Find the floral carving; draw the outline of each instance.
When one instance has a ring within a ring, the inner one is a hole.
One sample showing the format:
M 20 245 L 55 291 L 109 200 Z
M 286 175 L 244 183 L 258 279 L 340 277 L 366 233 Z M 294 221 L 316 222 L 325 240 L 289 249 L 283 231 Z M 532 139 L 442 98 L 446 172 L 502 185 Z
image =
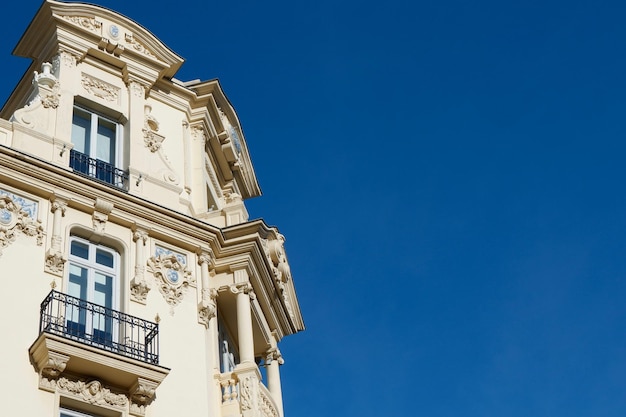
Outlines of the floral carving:
M 273 402 L 267 394 L 262 388 L 261 388 L 259 398 L 261 415 L 264 417 L 279 417 L 279 414 Z
M 58 391 L 66 394 L 70 394 L 75 397 L 85 402 L 96 405 L 106 405 L 119 408 L 124 407 L 128 404 L 128 400 L 127 396 L 121 393 L 113 393 L 110 389 L 103 386 L 99 381 L 95 380 L 87 382 L 83 380 L 71 380 L 65 377 L 60 377 L 56 383 L 56 387 Z
M 2 250 L 14 242 L 17 237 L 22 234 L 32 237 L 36 237 L 37 245 L 42 246 L 45 234 L 44 230 L 39 220 L 34 220 L 27 211 L 26 211 L 8 195 L 0 195 L 0 255 L 2 255 Z
M 132 33 L 126 33 L 125 35 L 125 39 L 126 43 L 136 51 L 150 57 L 155 58 L 155 55 L 143 45 L 135 39 Z
M 245 377 L 240 385 L 241 387 L 240 400 L 242 411 L 248 410 L 252 410 L 252 384 L 251 377 Z
M 63 16 L 64 19 L 86 29 L 96 33 L 101 33 L 102 23 L 91 17 L 81 16 Z
M 144 128 L 142 129 L 144 137 L 144 143 L 147 148 L 153 153 L 157 151 L 161 148 L 162 142 L 164 141 L 165 137 L 156 133 L 156 132 Z
M 110 102 L 113 102 L 118 100 L 120 92 L 119 88 L 105 82 L 89 76 L 85 74 L 82 74 L 81 83 L 84 89 L 90 94 L 94 96 Z

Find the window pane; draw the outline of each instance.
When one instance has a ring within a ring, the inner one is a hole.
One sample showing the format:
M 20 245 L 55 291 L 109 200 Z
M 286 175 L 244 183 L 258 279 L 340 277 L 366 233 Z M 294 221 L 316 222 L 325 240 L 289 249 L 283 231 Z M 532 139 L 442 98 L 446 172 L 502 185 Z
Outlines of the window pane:
M 112 253 L 99 249 L 97 249 L 96 254 L 96 262 L 99 264 L 113 268 L 114 266 L 114 258 Z
M 108 308 L 112 308 L 113 282 L 113 277 L 97 272 L 95 273 L 94 292 L 94 298 L 93 302 L 104 306 Z
M 95 158 L 112 164 L 114 165 L 115 161 L 115 137 L 116 125 L 110 121 L 100 118 L 99 119 L 98 124 L 96 150 L 96 154 Z
M 71 139 L 74 146 L 73 150 L 89 155 L 90 141 L 90 137 L 91 115 L 88 113 L 74 108 L 72 131 Z
M 88 245 L 82 243 L 77 241 L 72 241 L 71 244 L 71 248 L 70 253 L 75 256 L 85 259 L 88 259 L 89 252 L 89 248 Z
M 70 268 L 68 290 L 68 295 L 82 299 L 86 299 L 87 295 L 87 287 L 88 271 L 87 269 L 74 264 L 70 264 Z

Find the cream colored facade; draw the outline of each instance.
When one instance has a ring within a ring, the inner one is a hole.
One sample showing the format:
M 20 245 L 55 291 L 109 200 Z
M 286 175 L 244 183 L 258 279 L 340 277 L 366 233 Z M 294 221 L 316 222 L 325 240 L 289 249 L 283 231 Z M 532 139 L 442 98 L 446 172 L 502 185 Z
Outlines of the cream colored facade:
M 34 61 L 0 112 L 0 254 L 5 300 L 0 306 L 4 339 L 0 349 L 5 362 L 1 397 L 3 415 L 48 417 L 69 416 L 206 416 L 283 417 L 279 366 L 283 361 L 278 345 L 282 338 L 305 329 L 284 248 L 284 236 L 261 220 L 249 221 L 244 200 L 261 194 L 237 115 L 216 81 L 183 83 L 174 77 L 183 60 L 139 24 L 110 10 L 91 5 L 45 1 L 13 52 Z

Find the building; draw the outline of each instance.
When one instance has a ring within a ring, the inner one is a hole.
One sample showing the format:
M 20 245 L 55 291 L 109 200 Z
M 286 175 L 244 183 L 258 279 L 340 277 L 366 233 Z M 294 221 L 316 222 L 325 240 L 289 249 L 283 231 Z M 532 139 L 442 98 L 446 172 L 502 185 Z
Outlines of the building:
M 261 220 L 250 220 L 243 201 L 261 194 L 238 117 L 217 80 L 182 82 L 173 78 L 184 61 L 141 25 L 110 10 L 95 5 L 45 0 L 13 52 L 33 62 L 0 112 L 0 264 L 3 274 L 5 300 L 0 306 L 4 339 L 0 349 L 6 365 L 1 397 L 4 415 L 63 417 L 96 416 L 204 416 L 283 417 L 279 365 L 283 362 L 278 345 L 282 338 L 305 329 L 284 248 L 284 236 Z

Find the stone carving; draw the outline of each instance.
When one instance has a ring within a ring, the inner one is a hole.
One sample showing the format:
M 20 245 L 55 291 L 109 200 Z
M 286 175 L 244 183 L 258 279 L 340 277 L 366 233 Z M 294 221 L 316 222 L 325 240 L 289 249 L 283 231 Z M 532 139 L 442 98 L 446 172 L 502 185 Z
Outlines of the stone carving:
M 140 83 L 136 81 L 130 81 L 129 86 L 130 90 L 133 96 L 143 98 L 145 97 L 146 88 Z
M 147 298 L 147 294 L 151 288 L 144 275 L 145 269 L 143 262 L 143 249 L 147 241 L 148 233 L 142 230 L 136 230 L 133 235 L 133 239 L 136 243 L 136 256 L 135 275 L 131 281 L 131 298 L 135 301 L 145 304 Z
M 208 328 L 210 320 L 216 316 L 217 308 L 216 304 L 216 300 L 218 293 L 216 289 L 212 288 L 202 288 L 202 300 L 198 307 L 199 322 L 203 324 Z
M 155 255 L 148 259 L 148 265 L 149 271 L 153 273 L 158 282 L 159 290 L 164 297 L 167 303 L 173 307 L 177 305 L 182 301 L 184 294 L 184 290 L 190 285 L 195 284 L 190 270 L 187 268 L 185 255 L 173 251 L 156 245 L 155 251 Z
M 97 380 L 88 381 L 82 380 L 71 380 L 65 377 L 57 379 L 56 386 L 57 391 L 65 394 L 69 394 L 85 402 L 96 405 L 104 405 L 119 408 L 125 407 L 128 403 L 128 397 L 121 393 L 116 393 L 103 386 L 101 382 Z
M 259 406 L 261 413 L 262 417 L 279 417 L 279 414 L 274 404 L 270 398 L 265 391 L 261 389 L 259 392 L 260 393 L 259 398 Z
M 156 384 L 151 381 L 140 378 L 131 391 L 130 397 L 131 401 L 130 406 L 130 413 L 137 416 L 144 416 L 147 405 L 149 405 L 153 399 L 155 394 Z
M 60 92 L 60 88 L 58 80 L 52 73 L 52 64 L 48 62 L 44 62 L 42 65 L 42 73 L 34 72 L 33 84 L 37 87 L 38 91 L 36 98 L 32 101 L 40 100 L 44 108 L 57 108 L 59 104 Z
M 224 191 L 224 199 L 226 204 L 237 203 L 243 202 L 242 201 L 242 196 L 237 193 L 233 192 L 229 190 L 225 190 L 227 191 Z
M 294 318 L 293 310 L 288 292 L 285 285 L 291 278 L 291 273 L 284 249 L 284 243 L 285 239 L 283 235 L 278 234 L 276 239 L 265 241 L 263 245 L 267 257 L 270 262 L 274 278 L 275 283 L 285 305 L 287 312 L 292 319 Z
M 273 347 L 275 348 L 270 348 L 267 352 L 265 360 L 267 365 L 268 364 L 272 363 L 275 359 L 277 361 L 279 365 L 283 365 L 284 364 L 284 360 L 280 351 L 277 347 Z
M 203 127 L 199 125 L 194 125 L 196 126 L 192 126 L 191 133 L 193 139 L 198 140 L 204 142 L 206 142 L 206 136 L 207 138 L 205 131 Z
M 8 195 L 0 195 L 0 257 L 2 254 L 2 250 L 10 245 L 21 234 L 32 237 L 36 237 L 37 245 L 42 246 L 45 234 L 41 221 L 33 219 L 27 211 L 26 211 Z
M 136 51 L 150 57 L 155 58 L 156 58 L 154 54 L 148 49 L 143 45 L 135 39 L 132 33 L 126 33 L 125 36 L 125 40 L 128 45 Z
M 101 33 L 102 23 L 91 17 L 81 16 L 63 16 L 64 19 L 90 31 L 100 34 Z
M 75 66 L 78 59 L 79 58 L 75 55 L 67 51 L 61 51 L 59 55 L 60 60 L 64 66 L 69 67 L 71 67 L 70 68 Z
M 97 198 L 94 207 L 95 209 L 92 216 L 93 225 L 93 229 L 95 233 L 100 234 L 104 234 L 105 229 L 108 218 L 108 214 L 113 210 L 113 204 L 104 200 Z
M 159 150 L 163 141 L 164 141 L 165 137 L 157 133 L 159 126 L 158 122 L 151 114 L 152 107 L 149 105 L 145 105 L 144 127 L 142 130 L 144 137 L 144 143 L 153 153 Z
M 65 214 L 67 207 L 67 202 L 60 199 L 51 200 L 51 211 L 53 214 L 53 226 L 51 242 L 51 246 L 46 253 L 45 266 L 45 271 L 59 276 L 63 276 L 64 265 L 67 260 L 61 249 L 62 245 L 61 228 L 61 219 Z
M 252 400 L 253 402 L 252 393 L 252 378 L 248 376 L 244 378 L 241 382 L 240 386 L 241 390 L 240 395 L 240 402 L 242 411 L 251 410 L 252 408 Z
M 119 98 L 120 90 L 119 88 L 103 81 L 82 73 L 81 82 L 84 89 L 91 95 L 109 102 L 117 102 Z

